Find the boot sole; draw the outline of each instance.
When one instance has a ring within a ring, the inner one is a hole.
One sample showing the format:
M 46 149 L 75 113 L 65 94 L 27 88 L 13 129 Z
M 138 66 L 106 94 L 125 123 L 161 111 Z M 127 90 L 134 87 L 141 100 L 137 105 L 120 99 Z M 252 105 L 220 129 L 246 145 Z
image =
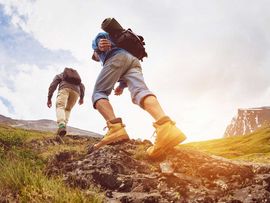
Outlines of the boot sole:
M 97 149 L 105 145 L 114 144 L 125 141 L 129 140 L 129 137 L 126 135 L 121 135 L 119 136 L 118 136 L 112 140 L 104 141 L 102 143 L 102 141 L 94 145 L 94 148 Z
M 178 138 L 172 140 L 168 143 L 162 147 L 161 147 L 154 152 L 154 153 L 148 156 L 151 158 L 157 158 L 162 155 L 165 151 L 171 148 L 173 148 L 182 142 L 186 139 L 186 136 L 184 134 L 180 134 L 182 135 Z

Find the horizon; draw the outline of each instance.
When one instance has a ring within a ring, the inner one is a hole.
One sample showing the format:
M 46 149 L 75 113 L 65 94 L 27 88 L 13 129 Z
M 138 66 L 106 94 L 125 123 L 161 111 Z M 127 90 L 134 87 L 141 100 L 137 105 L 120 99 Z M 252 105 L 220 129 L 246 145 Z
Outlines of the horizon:
M 131 28 L 134 32 L 143 36 L 146 43 L 146 50 L 149 56 L 141 63 L 146 83 L 151 91 L 155 93 L 165 111 L 187 136 L 186 142 L 199 141 L 222 138 L 226 128 L 237 113 L 237 109 L 254 108 L 269 106 L 270 96 L 269 76 L 270 72 L 270 29 L 268 25 L 270 14 L 268 10 L 270 2 L 265 0 L 257 2 L 247 0 L 233 1 L 223 0 L 219 1 L 209 0 L 198 2 L 193 0 L 169 1 L 158 2 L 151 0 L 145 1 L 143 6 L 133 1 L 90 1 L 86 2 L 81 0 L 67 3 L 63 0 L 34 1 L 22 0 L 0 0 L 0 114 L 18 119 L 33 120 L 40 118 L 56 121 L 55 108 L 48 109 L 46 105 L 48 88 L 54 76 L 63 71 L 65 66 L 75 67 L 79 72 L 86 87 L 85 102 L 82 106 L 76 105 L 72 111 L 69 125 L 78 128 L 104 134 L 102 130 L 106 123 L 96 110 L 92 109 L 91 96 L 95 81 L 102 65 L 91 60 L 92 51 L 91 43 L 97 33 L 102 31 L 99 26 L 106 17 L 114 17 L 125 28 Z M 117 116 L 122 117 L 131 138 L 138 138 L 151 140 L 154 129 L 152 125 L 153 119 L 145 112 L 131 102 L 129 91 L 125 89 L 123 95 L 118 97 L 111 95 L 110 100 Z M 57 89 L 52 100 L 54 107 Z
M 27 123 L 27 121 L 31 122 L 36 121 L 44 121 L 42 120 L 53 122 L 57 123 L 55 122 L 57 121 L 49 119 L 44 119 L 40 118 L 35 120 L 27 120 L 14 118 L 5 116 L 5 115 L 0 114 L 0 116 L 2 116 L 12 120 L 22 121 L 26 121 Z M 185 142 L 184 144 L 194 143 L 198 142 L 211 141 L 213 140 L 227 138 L 225 137 L 221 137 L 219 138 L 215 138 L 207 140 L 196 141 L 196 140 L 189 142 Z M 98 134 L 98 135 L 102 135 L 103 134 L 99 134 L 95 132 L 95 131 L 86 130 L 81 128 L 77 128 L 76 126 L 72 126 L 68 124 L 67 127 L 69 127 L 80 130 L 89 132 L 90 133 Z M 26 129 L 31 130 L 36 131 L 36 129 L 29 128 L 29 129 L 28 128 L 24 128 L 18 127 L 20 129 Z M 140 138 L 132 138 L 136 140 L 140 139 L 143 140 Z M 55 131 L 57 128 L 57 124 L 55 126 Z M 69 134 L 68 131 L 67 134 Z M 93 135 L 88 135 L 91 136 Z M 14 127 L 13 125 L 12 127 Z M 15 128 L 17 128 L 16 126 Z

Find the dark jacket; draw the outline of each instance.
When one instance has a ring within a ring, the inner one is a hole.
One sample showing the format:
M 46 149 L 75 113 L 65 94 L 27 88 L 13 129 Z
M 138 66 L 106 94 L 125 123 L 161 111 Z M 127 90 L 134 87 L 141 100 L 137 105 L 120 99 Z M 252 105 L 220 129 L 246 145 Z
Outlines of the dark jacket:
M 56 75 L 51 84 L 50 85 L 48 93 L 48 99 L 51 99 L 55 90 L 56 90 L 57 86 L 59 85 L 58 91 L 64 88 L 69 88 L 75 91 L 80 95 L 80 99 L 83 99 L 84 97 L 85 88 L 82 82 L 80 85 L 76 85 L 69 83 L 68 82 L 63 80 L 63 73 Z

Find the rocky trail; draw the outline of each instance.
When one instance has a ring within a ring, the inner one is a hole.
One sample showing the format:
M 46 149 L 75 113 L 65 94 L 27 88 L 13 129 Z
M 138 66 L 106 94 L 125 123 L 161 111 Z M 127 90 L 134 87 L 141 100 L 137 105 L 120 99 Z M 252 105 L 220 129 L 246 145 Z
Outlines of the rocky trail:
M 270 165 L 258 164 L 234 161 L 192 150 L 179 147 L 166 153 L 158 160 L 148 160 L 144 152 L 152 144 L 147 141 L 143 141 L 131 140 L 127 142 L 109 145 L 92 152 L 88 152 L 88 148 L 94 143 L 98 141 L 98 138 L 85 137 L 81 136 L 68 136 L 64 138 L 64 143 L 60 143 L 52 138 L 36 140 L 34 140 L 28 144 L 36 150 L 44 151 L 50 145 L 76 145 L 84 148 L 80 151 L 62 151 L 51 158 L 47 166 L 46 173 L 49 176 L 61 176 L 69 186 L 78 188 L 83 191 L 90 187 L 99 188 L 99 191 L 105 195 L 105 202 L 122 202 L 126 203 L 133 202 L 144 202 L 149 203 L 154 202 L 158 202 L 209 203 L 215 202 L 234 203 L 270 203 Z

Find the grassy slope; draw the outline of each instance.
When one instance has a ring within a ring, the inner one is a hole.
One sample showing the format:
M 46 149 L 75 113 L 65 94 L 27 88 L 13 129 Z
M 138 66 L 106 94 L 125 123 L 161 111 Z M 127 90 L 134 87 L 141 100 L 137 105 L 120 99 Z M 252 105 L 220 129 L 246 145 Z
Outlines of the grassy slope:
M 54 135 L 48 133 L 18 129 L 0 125 L 0 200 L 8 199 L 12 201 L 27 202 L 102 202 L 101 198 L 94 194 L 88 195 L 76 189 L 66 186 L 60 178 L 48 178 L 44 173 L 48 156 L 35 151 L 27 146 L 27 143 L 32 140 L 48 138 Z M 54 153 L 57 153 L 55 149 Z M 91 192 L 89 187 L 89 193 Z
M 270 127 L 267 127 L 245 136 L 240 136 L 225 138 L 206 141 L 200 142 L 195 142 L 182 145 L 180 147 L 186 148 L 190 148 L 202 151 L 208 153 L 232 159 L 243 160 L 264 163 L 270 163 Z
M 27 147 L 27 143 L 33 140 L 44 139 L 54 136 L 49 133 L 17 129 L 0 125 L 0 200 L 7 199 L 22 202 L 102 202 L 101 198 L 96 195 L 92 192 L 90 192 L 91 188 L 85 193 L 76 189 L 67 187 L 60 178 L 49 178 L 44 175 L 44 169 L 49 158 L 54 154 L 62 150 L 81 150 L 81 147 L 64 145 L 53 146 L 43 151 L 38 152 L 31 148 Z M 178 146 L 181 148 L 189 148 L 199 150 L 208 153 L 232 159 L 247 160 L 257 162 L 270 163 L 270 128 L 265 128 L 246 136 L 240 136 L 186 144 Z M 85 195 L 90 193 L 92 195 Z

